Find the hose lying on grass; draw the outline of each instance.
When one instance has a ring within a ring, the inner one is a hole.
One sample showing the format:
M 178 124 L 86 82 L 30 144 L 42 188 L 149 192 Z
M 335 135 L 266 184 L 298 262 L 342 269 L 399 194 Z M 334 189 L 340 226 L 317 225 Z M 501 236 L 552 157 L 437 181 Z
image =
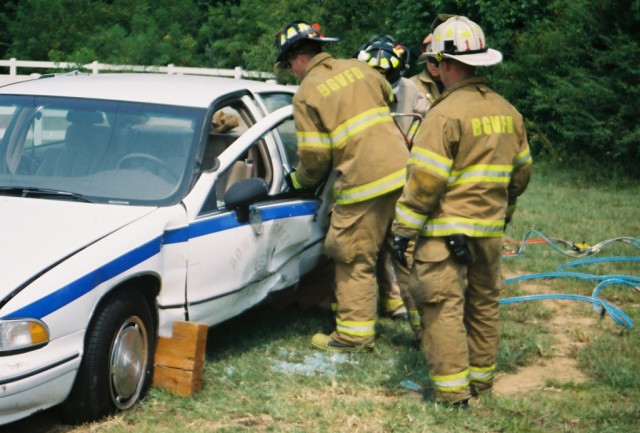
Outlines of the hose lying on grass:
M 506 248 L 502 255 L 507 256 L 517 256 L 522 254 L 528 244 L 547 244 L 560 253 L 572 257 L 578 257 L 594 255 L 598 253 L 606 246 L 614 242 L 621 242 L 626 243 L 637 249 L 640 249 L 640 240 L 629 237 L 618 237 L 606 240 L 590 246 L 583 242 L 577 244 L 571 241 L 554 238 L 548 238 L 538 231 L 533 229 L 526 233 L 523 241 L 519 242 L 509 239 L 505 239 Z M 558 244 L 569 246 L 570 250 L 564 250 L 559 247 Z M 539 237 L 530 239 L 531 235 L 536 235 Z M 512 247 L 516 247 L 515 251 Z
M 562 269 L 583 265 L 614 261 L 640 261 L 640 257 L 604 257 L 577 260 L 559 266 L 557 272 L 543 273 L 525 275 L 505 280 L 505 284 L 526 280 L 556 278 L 574 278 L 586 280 L 600 281 L 593 291 L 591 297 L 571 294 L 546 294 L 530 295 L 501 299 L 499 304 L 507 304 L 537 300 L 575 300 L 592 303 L 595 312 L 603 316 L 607 312 L 618 326 L 629 328 L 634 328 L 634 324 L 630 317 L 617 307 L 605 300 L 600 298 L 600 293 L 605 287 L 613 285 L 627 285 L 640 292 L 640 277 L 620 275 L 608 275 L 602 276 L 572 272 L 563 272 Z M 640 240 L 623 236 L 601 242 L 593 246 L 589 246 L 583 243 L 577 245 L 572 242 L 556 239 L 550 239 L 535 230 L 530 230 L 521 244 L 507 239 L 507 243 L 519 246 L 516 252 L 504 252 L 503 256 L 513 256 L 522 254 L 527 244 L 533 243 L 540 244 L 546 243 L 562 254 L 574 257 L 592 255 L 598 253 L 604 246 L 616 241 L 621 241 L 627 243 L 636 248 L 640 249 Z M 556 244 L 563 244 L 571 246 L 571 250 L 563 251 Z M 530 234 L 537 234 L 540 238 L 528 240 Z

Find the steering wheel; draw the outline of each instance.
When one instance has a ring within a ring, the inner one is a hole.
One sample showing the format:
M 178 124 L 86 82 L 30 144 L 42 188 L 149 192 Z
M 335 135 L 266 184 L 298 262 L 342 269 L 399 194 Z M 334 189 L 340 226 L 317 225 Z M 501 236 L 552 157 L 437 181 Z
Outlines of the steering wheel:
M 158 175 L 168 181 L 174 183 L 178 181 L 178 177 L 176 175 L 168 166 L 164 161 L 155 156 L 149 154 L 143 153 L 132 153 L 122 157 L 116 164 L 116 169 L 121 169 L 125 162 L 127 161 L 139 159 L 140 160 L 144 160 L 152 163 L 159 168 Z M 144 166 L 141 167 L 151 171 Z

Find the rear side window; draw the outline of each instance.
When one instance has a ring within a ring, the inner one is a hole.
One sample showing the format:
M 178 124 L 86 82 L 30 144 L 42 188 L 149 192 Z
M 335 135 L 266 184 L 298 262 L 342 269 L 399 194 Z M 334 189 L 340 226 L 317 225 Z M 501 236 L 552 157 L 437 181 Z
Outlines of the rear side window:
M 292 104 L 293 94 L 287 93 L 269 93 L 265 94 L 260 94 L 260 98 L 261 98 L 268 112 L 271 113 L 278 109 Z

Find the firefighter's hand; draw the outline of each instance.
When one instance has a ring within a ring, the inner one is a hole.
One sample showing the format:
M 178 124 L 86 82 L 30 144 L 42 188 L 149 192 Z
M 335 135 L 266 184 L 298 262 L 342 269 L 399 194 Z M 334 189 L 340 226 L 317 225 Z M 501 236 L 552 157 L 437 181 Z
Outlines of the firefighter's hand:
M 396 235 L 393 241 L 393 257 L 401 266 L 407 267 L 408 265 L 407 260 L 405 254 L 409 241 L 409 239 L 403 237 L 398 235 Z
M 294 192 L 299 193 L 306 196 L 315 194 L 316 188 L 314 187 L 304 187 L 299 184 L 294 178 L 295 174 L 295 170 L 285 175 L 285 181 L 287 185 L 287 192 Z

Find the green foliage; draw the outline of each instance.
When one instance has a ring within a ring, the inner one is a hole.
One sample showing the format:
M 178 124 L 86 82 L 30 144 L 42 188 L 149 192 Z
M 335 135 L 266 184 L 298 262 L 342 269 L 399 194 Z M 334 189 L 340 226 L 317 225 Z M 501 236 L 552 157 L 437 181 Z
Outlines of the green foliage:
M 555 160 L 570 164 L 595 165 L 606 171 L 637 176 L 638 145 L 640 132 L 635 120 L 640 113 L 639 96 L 639 77 L 632 59 L 640 56 L 638 40 L 638 14 L 619 14 L 625 7 L 619 3 L 583 0 L 579 1 L 557 0 L 548 4 L 547 15 L 555 19 L 543 18 L 530 22 L 526 33 L 516 31 L 513 58 L 506 57 L 505 66 L 496 68 L 491 77 L 495 87 L 517 106 L 528 120 L 531 145 L 536 157 Z
M 191 0 L 168 0 L 146 1 L 124 0 L 104 1 L 82 0 L 24 0 L 15 5 L 14 17 L 7 23 L 11 37 L 11 44 L 7 55 L 23 59 L 66 61 L 82 63 L 98 60 L 105 63 L 155 65 L 163 65 L 171 62 L 181 65 L 197 65 L 196 36 L 199 23 L 199 12 Z
M 329 45 L 328 50 L 337 57 L 351 57 L 372 34 L 390 34 L 410 49 L 412 67 L 407 75 L 418 74 L 424 66 L 415 62 L 422 49 L 421 41 L 431 30 L 431 25 L 438 12 L 465 15 L 482 25 L 489 46 L 503 52 L 504 63 L 481 71 L 487 76 L 493 88 L 514 104 L 525 117 L 534 159 L 595 168 L 610 175 L 640 179 L 636 165 L 640 157 L 640 75 L 637 71 L 637 60 L 640 56 L 640 0 L 470 0 L 364 0 L 357 2 L 334 0 L 301 1 L 229 0 L 24 0 L 4 3 L 0 10 L 0 22 L 7 31 L 0 34 L 0 55 L 22 59 L 68 61 L 84 64 L 96 60 L 106 63 L 125 64 L 194 66 L 228 68 L 239 66 L 249 70 L 272 71 L 275 55 L 274 36 L 289 20 L 302 19 L 320 23 L 325 34 L 341 38 L 340 43 Z

